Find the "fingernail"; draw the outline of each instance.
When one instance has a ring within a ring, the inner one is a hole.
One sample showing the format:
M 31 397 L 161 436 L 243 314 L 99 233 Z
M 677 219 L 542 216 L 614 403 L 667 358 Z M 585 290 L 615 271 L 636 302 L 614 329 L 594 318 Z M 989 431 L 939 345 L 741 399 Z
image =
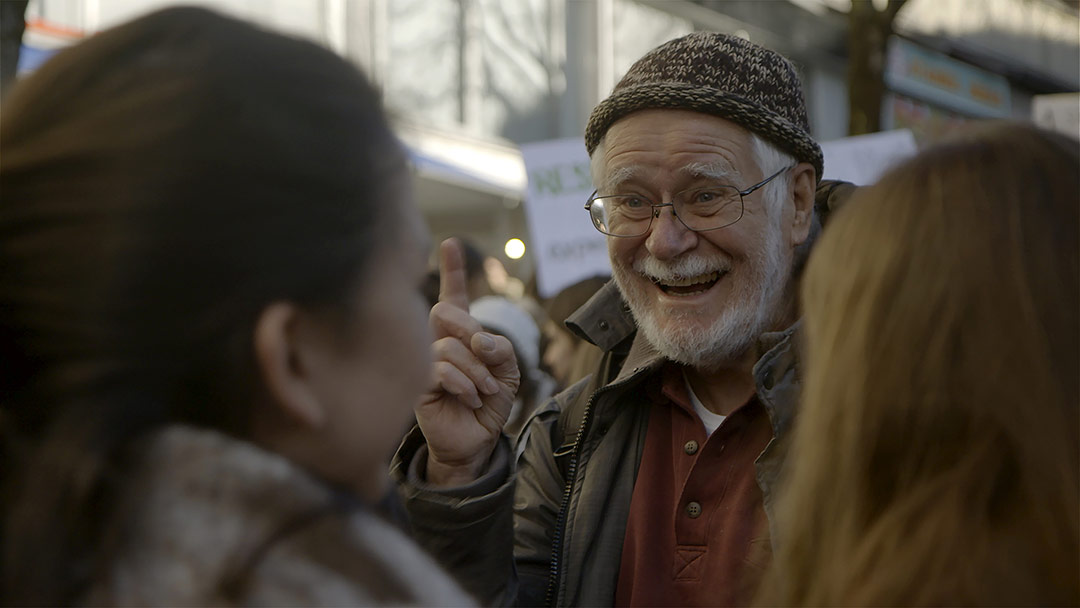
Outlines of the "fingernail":
M 483 388 L 486 394 L 496 394 L 499 390 L 498 386 L 496 382 L 493 378 L 489 377 L 483 382 Z
M 480 348 L 487 351 L 493 350 L 495 346 L 495 341 L 491 336 L 486 334 L 481 333 L 476 335 L 480 338 L 478 339 Z

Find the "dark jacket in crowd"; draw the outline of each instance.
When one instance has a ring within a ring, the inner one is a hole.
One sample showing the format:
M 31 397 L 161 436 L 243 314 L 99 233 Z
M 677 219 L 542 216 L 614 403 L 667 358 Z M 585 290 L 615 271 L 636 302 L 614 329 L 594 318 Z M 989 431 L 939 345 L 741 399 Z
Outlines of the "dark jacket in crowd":
M 644 448 L 651 402 L 644 387 L 647 380 L 658 375 L 667 361 L 639 335 L 614 283 L 609 283 L 567 321 L 574 331 L 606 352 L 597 372 L 563 391 L 535 413 L 518 437 L 501 440 L 483 477 L 466 487 L 440 491 L 423 483 L 427 447 L 418 428 L 413 429 L 395 456 L 392 468 L 412 524 L 414 536 L 484 604 L 582 606 L 613 605 L 634 484 Z M 780 474 L 790 442 L 790 432 L 800 391 L 798 323 L 786 330 L 761 336 L 757 345 L 760 356 L 753 369 L 757 397 L 767 413 L 774 436 L 754 463 L 769 525 L 770 543 L 776 547 L 774 509 Z M 815 209 L 819 225 L 856 190 L 849 182 L 823 181 L 818 186 Z
M 469 487 L 441 492 L 422 483 L 427 448 L 417 429 L 406 439 L 392 467 L 402 489 L 416 539 L 482 601 L 501 604 L 613 605 L 634 482 L 644 446 L 651 402 L 642 387 L 646 379 L 658 373 L 666 361 L 643 338 L 635 337 L 633 322 L 612 282 L 570 319 L 585 337 L 607 351 L 599 373 L 572 386 L 535 413 L 513 450 L 510 441 L 501 442 L 485 475 Z M 759 345 L 764 354 L 753 368 L 758 398 L 769 415 L 774 437 L 756 461 L 756 474 L 771 527 L 776 485 L 788 443 L 788 432 L 799 389 L 794 326 L 787 331 L 763 335 Z

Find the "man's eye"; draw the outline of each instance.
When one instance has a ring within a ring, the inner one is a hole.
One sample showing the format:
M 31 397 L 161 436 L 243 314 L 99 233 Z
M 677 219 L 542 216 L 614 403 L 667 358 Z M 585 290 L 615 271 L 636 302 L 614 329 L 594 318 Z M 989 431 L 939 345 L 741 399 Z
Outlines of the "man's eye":
M 649 205 L 648 201 L 640 197 L 629 195 L 619 195 L 612 197 L 613 207 L 627 209 L 639 209 Z
M 733 197 L 734 193 L 726 190 L 714 189 L 709 190 L 702 190 L 694 192 L 688 199 L 690 205 L 703 206 L 713 206 L 726 204 L 730 202 Z

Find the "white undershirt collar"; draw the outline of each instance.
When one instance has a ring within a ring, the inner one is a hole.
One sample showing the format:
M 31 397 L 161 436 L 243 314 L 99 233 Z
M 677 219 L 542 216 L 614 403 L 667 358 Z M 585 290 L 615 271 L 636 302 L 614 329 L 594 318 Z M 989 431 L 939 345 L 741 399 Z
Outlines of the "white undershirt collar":
M 714 413 L 706 408 L 694 392 L 687 377 L 683 369 L 683 380 L 695 412 L 704 425 L 706 431 L 706 435 L 709 436 L 716 430 L 725 419 L 725 416 Z

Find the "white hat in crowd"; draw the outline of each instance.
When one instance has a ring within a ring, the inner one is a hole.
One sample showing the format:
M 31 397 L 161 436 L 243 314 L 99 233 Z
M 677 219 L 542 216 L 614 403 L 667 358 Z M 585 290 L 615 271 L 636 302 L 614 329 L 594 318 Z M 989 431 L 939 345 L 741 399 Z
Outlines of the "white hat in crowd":
M 530 314 L 507 298 L 499 296 L 483 296 L 470 304 L 470 314 L 491 331 L 505 336 L 510 340 L 519 356 L 523 359 L 519 364 L 523 371 L 536 369 L 539 364 L 540 355 L 539 351 L 540 331 Z

